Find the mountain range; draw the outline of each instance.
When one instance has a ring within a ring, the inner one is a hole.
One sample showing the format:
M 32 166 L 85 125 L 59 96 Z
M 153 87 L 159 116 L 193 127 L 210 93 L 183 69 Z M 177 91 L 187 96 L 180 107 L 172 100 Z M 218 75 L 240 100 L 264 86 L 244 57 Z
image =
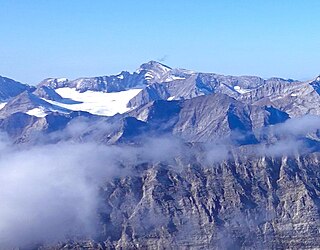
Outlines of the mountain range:
M 75 117 L 74 112 L 85 112 L 101 120 L 123 120 L 130 117 L 145 128 L 138 133 L 149 132 L 151 130 L 164 131 L 180 137 L 189 142 L 199 142 L 212 141 L 230 135 L 233 130 L 249 132 L 255 135 L 261 128 L 283 122 L 287 119 L 300 117 L 306 115 L 319 115 L 320 109 L 320 77 L 304 82 L 288 79 L 276 78 L 264 79 L 254 76 L 226 76 L 209 73 L 202 73 L 181 69 L 174 69 L 153 60 L 140 66 L 135 72 L 131 73 L 124 71 L 116 75 L 69 80 L 65 78 L 51 78 L 43 80 L 35 87 L 19 83 L 4 77 L 0 77 L 0 93 L 1 105 L 0 116 L 2 127 L 15 117 L 20 120 L 21 124 L 14 122 L 17 126 L 21 125 L 19 132 L 14 135 L 15 140 L 27 139 L 29 133 L 33 131 L 46 130 L 50 125 L 47 117 Z M 43 127 L 39 127 L 40 120 Z M 122 129 L 131 129 L 126 126 Z
M 32 146 L 57 144 L 65 142 L 80 143 L 92 143 L 113 147 L 143 149 L 139 154 L 138 161 L 119 160 L 119 167 L 129 169 L 130 174 L 121 175 L 103 182 L 100 186 L 99 196 L 102 200 L 96 214 L 99 219 L 98 232 L 95 236 L 43 244 L 36 242 L 39 249 L 253 249 L 307 249 L 320 247 L 320 169 L 320 75 L 309 81 L 275 78 L 265 79 L 255 76 L 228 76 L 211 73 L 204 73 L 183 69 L 175 69 L 153 60 L 143 64 L 133 73 L 125 71 L 115 75 L 80 78 L 73 80 L 65 78 L 47 78 L 34 87 L 0 76 L 0 129 L 7 134 L 13 144 L 23 148 Z M 159 155 L 163 148 L 169 148 L 165 156 Z M 145 147 L 151 141 L 153 146 Z

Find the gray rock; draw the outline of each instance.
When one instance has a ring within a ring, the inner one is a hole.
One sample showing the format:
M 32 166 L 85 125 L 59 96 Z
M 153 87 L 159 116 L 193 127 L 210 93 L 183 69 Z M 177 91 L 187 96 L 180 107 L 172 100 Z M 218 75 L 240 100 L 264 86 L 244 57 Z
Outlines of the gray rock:
M 57 101 L 61 101 L 62 99 L 62 98 L 52 87 L 44 86 L 40 86 L 42 87 L 38 87 L 33 93 L 35 95 L 41 98 L 47 99 L 48 100 Z
M 25 91 L 30 91 L 34 90 L 34 87 L 29 86 L 13 80 L 5 77 L 0 76 L 0 101 L 3 102 L 4 102 L 11 98 L 16 96 Z
M 100 234 L 96 241 L 78 242 L 68 244 L 68 249 L 82 249 L 87 246 L 91 249 L 251 249 L 316 249 L 320 246 L 319 233 L 320 220 L 319 207 L 319 152 L 303 156 L 271 158 L 272 157 L 252 157 L 246 158 L 235 156 L 225 162 L 205 166 L 202 160 L 192 162 L 187 166 L 181 166 L 178 161 L 170 166 L 165 164 L 145 165 L 135 166 L 135 176 L 123 177 L 107 183 L 101 188 L 102 202 L 100 212 L 101 225 Z M 40 249 L 65 249 L 66 243 L 60 247 L 56 246 Z

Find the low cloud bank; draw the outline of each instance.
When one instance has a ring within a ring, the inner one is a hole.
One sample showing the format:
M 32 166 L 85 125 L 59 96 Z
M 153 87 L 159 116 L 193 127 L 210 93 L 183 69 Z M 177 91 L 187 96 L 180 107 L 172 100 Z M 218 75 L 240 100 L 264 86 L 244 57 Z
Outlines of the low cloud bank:
M 69 239 L 84 237 L 94 237 L 98 229 L 98 217 L 97 212 L 99 205 L 98 191 L 100 186 L 112 178 L 121 176 L 134 174 L 131 168 L 125 167 L 145 162 L 154 163 L 162 161 L 172 161 L 175 156 L 182 153 L 182 143 L 178 140 L 166 137 L 146 139 L 144 144 L 140 146 L 112 145 L 107 146 L 91 142 L 82 143 L 65 141 L 54 144 L 38 144 L 34 146 L 13 146 L 5 135 L 0 135 L 0 142 L 0 250 L 15 247 L 31 247 L 35 244 L 50 244 Z M 70 133 L 70 128 L 65 132 Z
M 16 151 L 12 148 L 1 152 L 0 163 L 0 242 L 1 247 L 7 248 L 15 246 L 27 246 L 33 243 L 44 243 L 62 240 L 69 236 L 71 237 L 89 235 L 95 234 L 97 219 L 96 215 L 97 203 L 97 196 L 96 183 L 103 180 L 99 176 L 110 177 L 116 174 L 117 169 L 113 167 L 113 159 L 107 157 L 111 154 L 95 145 L 73 145 L 65 144 L 49 145 L 42 147 L 35 147 L 28 150 Z
M 319 146 L 320 134 L 320 117 L 318 116 L 307 115 L 302 117 L 290 119 L 283 123 L 268 127 L 266 133 L 272 134 L 274 138 L 268 143 L 257 146 L 256 151 L 257 155 L 278 156 L 286 155 L 291 156 L 298 154 L 304 154 L 313 151 L 317 151 Z
M 136 146 L 120 145 L 102 145 L 92 142 L 81 143 L 77 142 L 63 141 L 53 144 L 38 144 L 34 146 L 26 147 L 13 146 L 10 141 L 5 135 L 0 134 L 0 249 L 22 246 L 30 246 L 35 243 L 53 243 L 67 239 L 86 236 L 93 237 L 97 232 L 98 219 L 97 215 L 98 203 L 98 188 L 105 182 L 117 176 L 134 174 L 130 168 L 123 167 L 146 162 L 153 163 L 166 161 L 170 163 L 178 156 L 185 161 L 192 159 L 195 149 L 185 144 L 180 140 L 171 136 L 163 136 L 159 138 L 145 138 L 143 145 Z M 320 127 L 320 117 L 307 116 L 301 118 L 293 119 L 270 128 L 278 139 L 268 145 L 257 144 L 255 150 L 256 155 L 266 155 L 277 156 L 285 154 L 294 154 L 305 150 L 309 147 L 300 139 L 309 135 L 316 135 Z M 209 165 L 228 159 L 228 155 L 231 145 L 230 141 L 205 144 L 202 150 L 204 164 Z M 73 123 L 63 131 L 54 135 L 60 140 L 64 137 L 68 138 L 81 133 L 88 127 L 81 120 L 81 123 Z

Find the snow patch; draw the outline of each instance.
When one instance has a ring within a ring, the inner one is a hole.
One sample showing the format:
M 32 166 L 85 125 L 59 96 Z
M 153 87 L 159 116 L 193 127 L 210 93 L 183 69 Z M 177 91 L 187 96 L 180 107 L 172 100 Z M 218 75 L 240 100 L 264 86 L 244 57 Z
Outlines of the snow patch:
M 108 93 L 103 92 L 91 91 L 87 91 L 82 93 L 78 92 L 75 88 L 60 88 L 55 90 L 59 95 L 66 99 L 70 99 L 78 102 L 73 104 L 43 99 L 50 103 L 70 110 L 77 111 L 86 111 L 92 114 L 99 115 L 108 116 L 112 116 L 118 113 L 122 114 L 130 110 L 127 106 L 128 102 L 139 93 L 143 89 L 132 89 L 124 91 Z
M 241 94 L 244 94 L 249 92 L 252 90 L 246 89 L 242 89 L 240 86 L 236 85 L 235 87 L 234 85 L 234 90 Z
M 179 68 L 177 69 L 180 73 L 181 72 L 185 74 L 189 74 L 189 75 L 197 73 L 196 72 L 196 71 L 184 69 Z
M 151 73 L 147 72 L 145 75 L 145 79 L 150 80 L 148 79 L 153 79 L 154 77 Z
M 51 83 L 57 82 L 58 83 L 64 82 L 69 80 L 66 78 L 49 78 L 47 81 Z
M 47 115 L 43 109 L 39 108 L 36 108 L 32 109 L 26 112 L 26 114 L 33 116 L 40 117 L 45 117 Z
M 240 86 L 234 86 L 234 90 L 238 91 L 242 88 Z
M 182 80 L 187 79 L 185 77 L 173 76 L 169 76 L 169 78 L 168 76 L 164 82 L 169 82 L 175 80 Z
M 68 80 L 67 78 L 59 78 L 58 77 L 57 82 L 64 82 Z
M 3 107 L 4 109 L 4 107 L 7 103 L 5 101 L 4 103 L 0 103 L 0 111 Z
M 167 73 L 167 71 L 168 73 L 171 69 L 167 67 L 160 64 L 159 68 L 163 71 Z
M 167 99 L 168 101 L 172 101 L 175 97 L 176 96 L 172 96 Z

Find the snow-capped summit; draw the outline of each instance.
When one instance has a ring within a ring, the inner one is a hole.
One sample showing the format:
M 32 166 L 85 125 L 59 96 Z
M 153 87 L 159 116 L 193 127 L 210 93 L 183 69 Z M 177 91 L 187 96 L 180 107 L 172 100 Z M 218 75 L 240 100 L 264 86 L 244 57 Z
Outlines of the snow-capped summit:
M 161 63 L 155 61 L 151 61 L 141 65 L 136 71 L 139 75 L 144 75 L 144 76 L 148 83 L 156 82 L 160 80 L 165 75 L 172 70 L 171 69 L 171 68 Z
M 175 101 L 192 99 L 199 96 L 205 96 L 219 93 L 227 95 L 244 103 L 261 105 L 266 103 L 288 113 L 294 117 L 307 111 L 313 114 L 320 113 L 316 107 L 320 94 L 320 75 L 308 82 L 302 82 L 277 78 L 264 79 L 256 76 L 229 76 L 210 73 L 203 73 L 177 68 L 172 68 L 155 60 L 143 64 L 134 72 L 123 71 L 117 74 L 107 76 L 85 77 L 70 80 L 66 78 L 49 78 L 44 80 L 38 85 L 36 90 L 33 88 L 6 78 L 0 78 L 0 102 L 3 106 L 5 102 L 26 90 L 50 104 L 60 107 L 64 110 L 77 111 L 86 111 L 97 115 L 112 116 L 118 113 L 123 113 L 157 100 Z M 300 101 L 301 105 L 290 103 Z
M 150 61 L 146 63 L 144 63 L 138 68 L 136 72 L 139 73 L 144 70 L 147 71 L 157 72 L 162 73 L 166 73 L 172 69 L 172 68 L 166 65 L 156 61 Z
M 45 79 L 38 84 L 38 87 L 45 86 L 49 87 L 54 89 L 64 87 L 68 85 L 69 81 L 67 78 L 48 78 L 46 79 Z

